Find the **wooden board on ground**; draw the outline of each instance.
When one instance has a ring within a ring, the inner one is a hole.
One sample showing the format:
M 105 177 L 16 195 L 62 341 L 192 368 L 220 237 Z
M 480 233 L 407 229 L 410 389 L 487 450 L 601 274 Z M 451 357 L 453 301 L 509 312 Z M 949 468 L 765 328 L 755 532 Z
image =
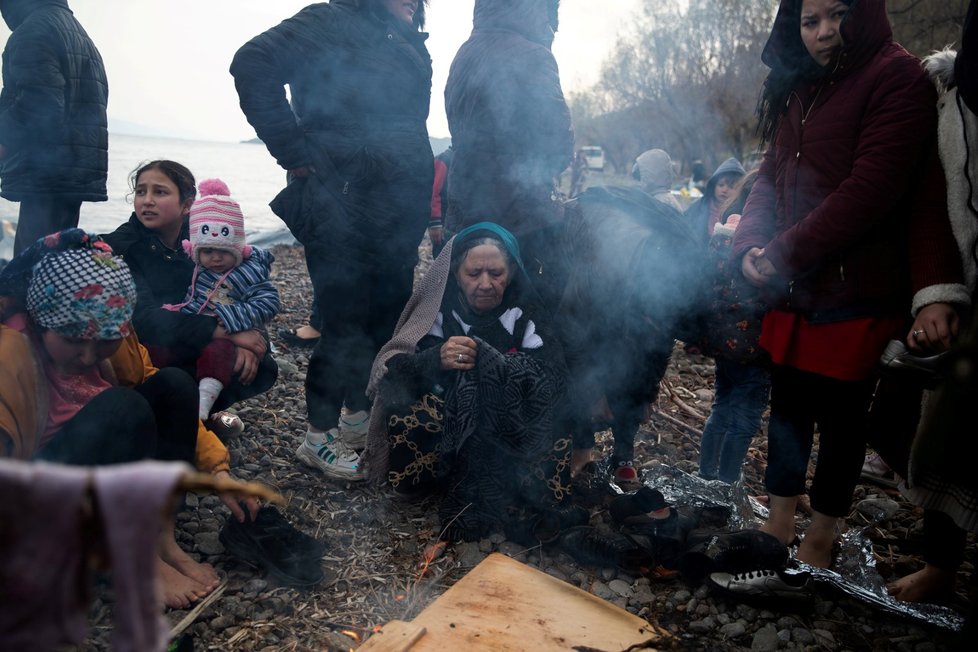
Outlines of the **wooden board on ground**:
M 422 652 L 426 650 L 565 650 L 585 648 L 608 651 L 620 651 L 637 644 L 648 643 L 643 649 L 652 649 L 657 643 L 669 647 L 670 634 L 606 601 L 503 555 L 497 553 L 489 556 L 409 623 L 394 620 L 368 639 L 359 649 L 374 652 L 401 651 Z

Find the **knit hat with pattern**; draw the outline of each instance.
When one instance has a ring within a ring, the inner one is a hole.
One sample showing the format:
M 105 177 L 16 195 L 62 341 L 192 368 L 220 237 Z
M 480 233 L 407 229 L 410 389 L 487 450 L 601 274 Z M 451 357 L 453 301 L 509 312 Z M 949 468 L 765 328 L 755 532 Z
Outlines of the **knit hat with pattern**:
M 201 197 L 192 204 L 189 220 L 189 248 L 185 242 L 185 248 L 195 263 L 200 264 L 199 251 L 202 247 L 228 251 L 235 256 L 235 266 L 240 265 L 243 259 L 250 255 L 250 249 L 245 240 L 244 218 L 239 204 L 232 199 L 227 185 L 219 179 L 209 179 L 198 184 Z
M 70 229 L 41 238 L 11 262 L 0 280 L 0 286 L 8 286 L 11 296 L 18 296 L 17 287 L 26 282 L 25 302 L 28 313 L 37 325 L 66 337 L 90 339 L 114 340 L 126 337 L 131 329 L 130 324 L 136 300 L 136 289 L 130 270 L 121 257 L 114 256 L 111 247 L 100 239 L 79 229 Z

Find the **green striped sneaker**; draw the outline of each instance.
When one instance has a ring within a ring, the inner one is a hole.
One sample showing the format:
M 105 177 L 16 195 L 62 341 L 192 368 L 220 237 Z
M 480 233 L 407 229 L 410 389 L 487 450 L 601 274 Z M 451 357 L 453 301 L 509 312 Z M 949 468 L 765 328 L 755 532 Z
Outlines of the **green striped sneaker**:
M 323 434 L 307 432 L 304 442 L 299 447 L 296 452 L 297 458 L 308 466 L 318 469 L 326 475 L 333 478 L 351 481 L 358 481 L 364 479 L 360 464 L 360 459 L 359 455 L 338 438 L 338 430 L 334 428 Z

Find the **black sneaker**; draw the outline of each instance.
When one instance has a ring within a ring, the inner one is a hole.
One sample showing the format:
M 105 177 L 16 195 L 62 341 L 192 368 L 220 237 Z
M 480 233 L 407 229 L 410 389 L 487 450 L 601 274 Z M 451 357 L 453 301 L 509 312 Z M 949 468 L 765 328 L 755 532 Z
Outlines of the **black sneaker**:
M 327 549 L 326 543 L 302 532 L 293 526 L 282 514 L 278 509 L 271 505 L 267 505 L 260 509 L 253 524 L 254 528 L 261 532 L 278 537 L 291 547 L 299 552 L 320 558 L 324 555 Z
M 319 561 L 326 549 L 325 544 L 295 529 L 274 507 L 266 506 L 261 509 L 253 522 L 240 523 L 234 518 L 229 519 L 219 534 L 220 540 L 229 553 L 243 560 L 266 569 L 270 577 L 280 584 L 299 587 L 313 586 L 322 580 L 323 572 Z
M 726 572 L 716 572 L 709 575 L 709 581 L 716 587 L 727 593 L 740 598 L 757 598 L 773 603 L 786 601 L 792 603 L 810 600 L 813 596 L 810 585 L 812 576 L 806 571 L 784 570 L 757 570 L 734 574 Z
M 724 572 L 734 574 L 763 570 L 775 571 L 784 568 L 789 558 L 789 549 L 775 537 L 755 529 L 730 532 L 721 532 L 698 530 L 691 532 L 687 539 L 687 548 L 680 559 L 679 567 L 684 576 L 692 581 L 700 581 L 712 573 Z
M 627 553 L 636 547 L 622 536 L 603 532 L 593 527 L 587 525 L 568 528 L 558 539 L 560 548 L 580 563 L 608 568 L 616 568 L 621 565 Z

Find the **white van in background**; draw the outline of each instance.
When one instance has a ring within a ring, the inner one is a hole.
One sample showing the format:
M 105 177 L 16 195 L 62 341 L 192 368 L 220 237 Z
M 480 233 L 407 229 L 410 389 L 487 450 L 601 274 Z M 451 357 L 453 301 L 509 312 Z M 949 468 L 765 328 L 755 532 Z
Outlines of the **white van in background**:
M 603 150 L 600 146 L 582 146 L 579 151 L 584 155 L 589 170 L 595 170 L 603 172 L 605 163 L 605 156 Z

